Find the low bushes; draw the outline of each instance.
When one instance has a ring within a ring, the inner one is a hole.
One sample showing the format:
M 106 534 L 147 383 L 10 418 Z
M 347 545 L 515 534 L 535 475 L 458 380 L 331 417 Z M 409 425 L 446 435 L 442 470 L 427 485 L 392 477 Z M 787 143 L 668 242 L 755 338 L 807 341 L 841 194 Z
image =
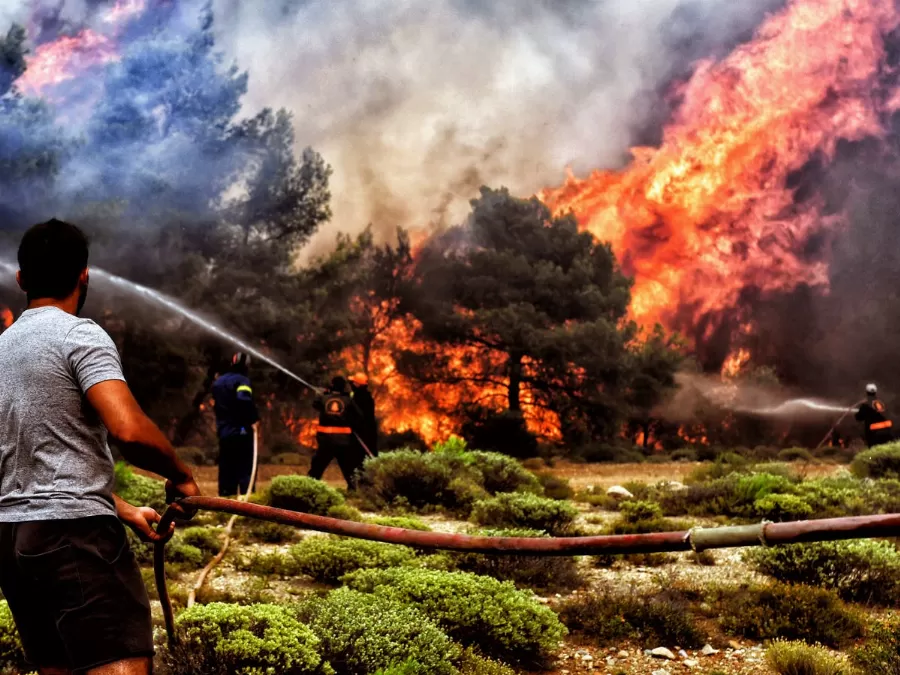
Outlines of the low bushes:
M 851 661 L 866 675 L 900 675 L 900 617 L 895 617 L 889 620 L 876 623 L 870 627 L 869 636 L 865 644 L 857 648 L 851 652 Z
M 864 626 L 863 619 L 857 611 L 844 605 L 833 591 L 802 585 L 790 585 L 777 582 L 769 586 L 741 589 L 723 596 L 718 603 L 722 620 L 723 629 L 730 633 L 752 639 L 765 640 L 778 638 L 816 642 L 835 647 L 843 646 L 862 635 Z
M 23 647 L 10 610 L 5 600 L 0 600 L 0 672 L 22 673 L 27 671 Z
M 403 516 L 389 517 L 377 517 L 370 520 L 372 524 L 389 527 L 393 527 L 418 531 L 422 531 L 426 532 L 431 531 L 430 527 L 420 520 L 410 517 L 401 517 Z
M 872 448 L 857 455 L 851 465 L 851 470 L 858 478 L 889 478 L 896 479 L 900 478 L 900 441 Z
M 512 584 L 487 577 L 461 572 L 448 572 L 411 568 L 397 568 L 382 570 L 361 570 L 344 578 L 350 587 L 416 607 L 438 624 L 452 637 L 466 645 L 475 645 L 485 653 L 505 661 L 529 664 L 545 664 L 558 649 L 566 630 L 552 610 L 542 605 L 531 593 L 518 590 Z
M 892 543 L 875 540 L 858 540 L 859 541 L 813 543 L 758 549 L 746 553 L 746 558 L 758 571 L 783 582 L 805 583 L 834 590 L 846 601 L 892 605 L 900 599 L 900 552 Z
M 330 508 L 343 505 L 345 501 L 341 493 L 321 481 L 305 476 L 288 475 L 275 477 L 272 481 L 269 490 L 269 499 L 272 507 L 324 516 L 328 514 Z
M 677 645 L 688 648 L 698 647 L 706 641 L 706 635 L 688 611 L 686 599 L 673 592 L 641 593 L 605 592 L 596 594 L 579 595 L 563 603 L 559 610 L 561 619 L 571 631 L 599 646 L 615 645 L 626 639 L 634 639 L 651 648 L 664 644 Z
M 454 675 L 458 672 L 453 663 L 461 657 L 461 650 L 438 626 L 417 610 L 377 596 L 342 588 L 333 591 L 324 598 L 317 598 L 303 604 L 298 611 L 300 617 L 320 640 L 320 649 L 324 658 L 339 675 L 355 675 L 359 673 L 373 673 L 382 668 L 409 675 Z
M 211 527 L 189 527 L 179 532 L 180 539 L 184 544 L 195 547 L 201 551 L 205 557 L 214 557 L 221 549 L 222 545 L 221 530 Z
M 173 647 L 163 650 L 161 657 L 166 672 L 170 675 L 195 675 L 199 673 L 232 673 L 236 675 L 260 675 L 267 673 L 302 675 L 332 672 L 320 655 L 321 642 L 311 630 L 299 620 L 289 608 L 275 605 L 259 605 L 243 606 L 219 603 L 196 605 L 182 613 L 175 619 L 179 640 Z
M 166 507 L 165 490 L 165 484 L 161 481 L 157 480 L 135 473 L 130 466 L 123 462 L 118 462 L 115 466 L 115 492 L 121 499 L 135 506 L 149 506 L 162 514 Z
M 766 662 L 777 675 L 850 675 L 850 667 L 840 658 L 819 646 L 813 646 L 800 642 L 775 641 L 769 648 L 766 655 Z
M 567 479 L 561 478 L 545 473 L 537 473 L 537 478 L 543 490 L 543 495 L 549 498 L 559 500 L 567 500 L 571 499 L 575 496 L 575 492 Z
M 247 534 L 250 538 L 262 543 L 277 544 L 296 541 L 301 536 L 297 528 L 266 521 L 249 520 L 247 524 Z
M 291 548 L 291 554 L 296 564 L 297 571 L 323 583 L 336 584 L 341 577 L 356 570 L 366 568 L 388 568 L 408 564 L 415 556 L 415 551 L 407 546 L 332 536 L 311 536 Z
M 545 531 L 553 535 L 564 535 L 572 532 L 577 511 L 571 504 L 526 493 L 505 493 L 476 503 L 473 510 L 473 520 L 483 526 L 506 528 L 522 528 Z
M 677 531 L 689 528 L 683 523 L 663 518 L 662 509 L 658 503 L 636 500 L 622 503 L 620 507 L 621 517 L 610 526 L 610 533 L 618 535 L 633 534 L 640 534 L 658 532 Z
M 466 552 L 451 554 L 454 566 L 459 570 L 492 577 L 504 581 L 511 581 L 517 585 L 547 592 L 558 592 L 572 590 L 581 586 L 584 581 L 579 572 L 575 558 L 554 556 L 500 555 L 490 555 Z M 537 537 L 546 536 L 542 531 L 521 530 L 487 530 L 476 533 L 486 536 L 499 537 Z

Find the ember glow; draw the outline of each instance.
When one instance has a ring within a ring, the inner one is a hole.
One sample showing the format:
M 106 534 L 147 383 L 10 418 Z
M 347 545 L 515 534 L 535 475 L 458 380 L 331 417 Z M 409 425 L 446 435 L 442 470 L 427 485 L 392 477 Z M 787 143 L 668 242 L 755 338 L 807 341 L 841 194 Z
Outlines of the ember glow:
M 740 292 L 749 287 L 765 290 L 788 290 L 802 283 L 825 289 L 828 259 L 804 254 L 813 239 L 841 226 L 841 218 L 822 216 L 817 198 L 798 203 L 787 180 L 817 152 L 832 157 L 838 140 L 882 135 L 882 116 L 897 109 L 898 97 L 878 92 L 876 77 L 885 66 L 883 35 L 896 28 L 900 20 L 896 7 L 889 0 L 796 0 L 761 25 L 753 41 L 742 46 L 721 62 L 703 62 L 675 94 L 681 102 L 659 148 L 634 148 L 634 162 L 623 171 L 598 171 L 583 180 L 572 176 L 559 188 L 545 190 L 540 196 L 557 212 L 573 212 L 581 224 L 602 240 L 611 242 L 626 272 L 636 278 L 631 311 L 637 320 L 684 330 L 702 316 L 735 306 Z

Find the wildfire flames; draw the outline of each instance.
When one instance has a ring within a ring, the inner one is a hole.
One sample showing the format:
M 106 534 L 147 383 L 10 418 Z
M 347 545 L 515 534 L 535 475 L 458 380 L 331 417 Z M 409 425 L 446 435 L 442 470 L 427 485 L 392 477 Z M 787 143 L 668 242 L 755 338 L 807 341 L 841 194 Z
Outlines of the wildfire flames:
M 785 291 L 804 283 L 827 292 L 828 260 L 821 243 L 845 223 L 841 215 L 823 215 L 821 199 L 796 196 L 789 178 L 814 156 L 833 157 L 838 141 L 884 135 L 883 119 L 900 108 L 900 91 L 884 91 L 878 81 L 888 68 L 883 37 L 900 26 L 900 12 L 891 0 L 794 0 L 759 26 L 754 38 L 722 60 L 700 62 L 690 78 L 673 89 L 674 113 L 658 148 L 634 148 L 632 164 L 620 171 L 597 171 L 585 179 L 570 175 L 562 186 L 546 189 L 538 195 L 557 213 L 572 212 L 582 226 L 613 247 L 626 273 L 635 278 L 631 313 L 643 325 L 657 322 L 702 340 L 695 329 L 703 319 L 734 307 L 743 290 Z M 450 386 L 416 385 L 401 377 L 391 356 L 391 345 L 408 345 L 414 350 L 430 347 L 411 343 L 412 326 L 396 320 L 379 338 L 371 353 L 370 370 L 385 430 L 415 429 L 430 441 L 449 435 L 453 423 L 444 413 L 474 399 L 502 409 L 506 383 Z M 109 30 L 102 33 L 86 30 L 38 46 L 28 61 L 28 71 L 18 84 L 26 93 L 41 93 L 91 67 L 116 59 L 118 28 L 144 10 L 144 0 L 120 0 L 107 14 Z M 529 405 L 528 391 L 522 391 L 530 427 L 551 438 L 558 433 L 559 421 Z M 723 377 L 734 375 L 749 362 L 751 354 L 742 349 L 729 356 L 722 368 Z M 361 356 L 354 349 L 344 355 L 349 369 L 357 369 Z M 453 355 L 462 371 L 472 367 L 463 351 Z M 752 330 L 752 323 L 744 322 L 743 330 Z

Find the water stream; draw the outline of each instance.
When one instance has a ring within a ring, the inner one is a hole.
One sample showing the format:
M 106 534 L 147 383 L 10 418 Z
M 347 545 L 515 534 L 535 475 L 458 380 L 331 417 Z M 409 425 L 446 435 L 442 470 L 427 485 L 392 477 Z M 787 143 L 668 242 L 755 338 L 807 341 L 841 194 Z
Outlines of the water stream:
M 260 351 L 209 319 L 205 318 L 167 295 L 160 292 L 130 281 L 93 266 L 90 269 L 91 280 L 109 285 L 128 294 L 169 310 L 186 319 L 202 330 L 231 344 L 240 350 L 268 364 L 314 391 L 319 391 L 316 387 L 291 371 L 266 354 Z M 14 277 L 18 269 L 16 265 L 0 260 L 0 269 Z

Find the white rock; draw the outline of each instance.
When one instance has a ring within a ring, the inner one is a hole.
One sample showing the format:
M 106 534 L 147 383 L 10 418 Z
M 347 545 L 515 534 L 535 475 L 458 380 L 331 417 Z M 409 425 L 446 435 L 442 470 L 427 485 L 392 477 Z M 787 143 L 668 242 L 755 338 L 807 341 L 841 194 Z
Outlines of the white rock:
M 698 666 L 699 665 L 699 661 L 691 659 L 687 659 L 683 661 L 683 665 L 688 668 L 694 668 Z
M 688 655 L 686 651 L 682 649 L 678 650 L 678 655 L 683 659 L 687 659 Z
M 670 650 L 664 647 L 659 647 L 652 650 L 650 655 L 657 658 L 664 658 L 670 660 L 675 660 L 675 654 Z
M 670 675 L 668 671 L 663 669 L 659 669 L 661 670 L 656 670 L 651 673 L 651 675 Z
M 617 653 L 618 658 L 628 658 L 629 654 L 626 650 L 622 650 Z
M 621 486 L 616 485 L 609 488 L 606 494 L 614 499 L 619 500 L 633 499 L 634 495 L 628 490 Z
M 707 644 L 701 649 L 701 654 L 705 656 L 711 656 L 720 652 L 716 649 L 714 649 L 711 645 Z

